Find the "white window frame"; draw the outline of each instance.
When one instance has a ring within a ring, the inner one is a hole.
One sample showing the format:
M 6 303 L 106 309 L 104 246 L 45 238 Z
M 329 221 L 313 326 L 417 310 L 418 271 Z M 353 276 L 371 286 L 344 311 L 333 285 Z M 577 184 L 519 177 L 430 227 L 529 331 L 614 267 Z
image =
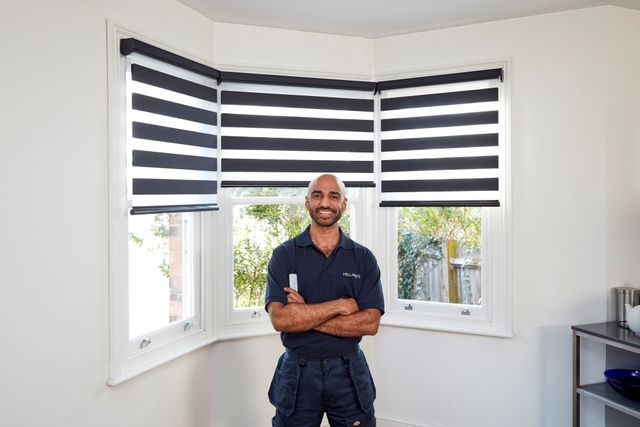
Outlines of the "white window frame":
M 222 189 L 218 194 L 221 206 L 219 227 L 224 227 L 225 233 L 224 242 L 220 243 L 225 254 L 224 259 L 224 267 L 217 269 L 225 274 L 223 278 L 218 273 L 218 278 L 225 284 L 223 293 L 217 292 L 218 297 L 224 301 L 224 310 L 220 310 L 221 306 L 217 305 L 219 311 L 223 312 L 225 329 L 222 333 L 223 336 L 232 336 L 250 334 L 270 333 L 274 332 L 267 313 L 262 306 L 256 308 L 234 309 L 233 275 L 233 211 L 235 206 L 261 204 L 304 204 L 304 197 L 232 197 L 232 189 Z M 351 228 L 352 238 L 357 242 L 364 233 L 364 211 L 365 189 L 360 189 L 357 196 L 348 199 L 348 204 L 351 215 Z
M 383 277 L 385 278 L 386 312 L 381 321 L 382 325 L 503 337 L 513 337 L 512 312 L 511 248 L 510 187 L 510 130 L 509 121 L 510 101 L 508 61 L 496 63 L 467 65 L 452 69 L 433 71 L 418 70 L 409 74 L 386 76 L 379 77 L 378 80 L 386 80 L 470 71 L 489 68 L 502 67 L 504 71 L 504 78 L 502 104 L 499 111 L 500 121 L 503 127 L 500 141 L 501 149 L 499 158 L 501 174 L 500 179 L 501 207 L 482 208 L 482 268 L 481 272 L 482 292 L 482 305 L 455 304 L 435 302 L 397 299 L 397 208 L 379 208 L 378 221 L 386 230 L 377 242 L 376 246 L 383 260 Z M 406 309 L 407 304 L 411 304 L 411 309 Z M 378 137 L 376 143 L 380 143 Z
M 192 286 L 187 286 L 183 293 L 186 294 L 193 293 L 193 297 L 184 298 L 183 302 L 192 301 L 191 313 L 182 319 L 138 336 L 129 337 L 129 344 L 127 348 L 128 357 L 137 357 L 147 351 L 187 337 L 202 329 L 201 320 L 202 309 L 203 275 L 203 266 L 204 241 L 202 235 L 202 218 L 200 213 L 195 212 L 191 216 L 192 220 L 188 221 L 184 218 L 182 219 L 183 227 L 183 243 L 186 247 L 182 253 L 190 252 L 188 262 L 183 263 L 183 276 L 189 280 L 183 280 L 183 284 L 191 282 Z M 129 242 L 127 248 L 122 248 L 123 252 L 128 252 Z M 127 321 L 131 312 L 127 311 Z M 192 222 L 186 225 L 189 229 L 184 227 L 186 222 Z M 127 263 L 127 272 L 131 267 Z
M 130 215 L 127 200 L 127 154 L 126 107 L 127 103 L 126 86 L 126 60 L 119 52 L 120 39 L 133 37 L 157 45 L 163 45 L 156 41 L 128 30 L 110 21 L 108 28 L 109 146 L 109 279 L 110 321 L 110 364 L 108 384 L 114 386 L 162 364 L 215 341 L 213 333 L 212 305 L 210 295 L 211 280 L 206 272 L 211 271 L 212 246 L 205 243 L 210 239 L 211 221 L 209 213 L 193 213 L 193 277 L 196 283 L 198 296 L 194 304 L 194 315 L 139 337 L 129 338 L 129 296 L 128 223 Z M 168 47 L 163 47 L 184 56 L 188 55 Z M 151 341 L 147 346 L 141 342 L 145 338 Z

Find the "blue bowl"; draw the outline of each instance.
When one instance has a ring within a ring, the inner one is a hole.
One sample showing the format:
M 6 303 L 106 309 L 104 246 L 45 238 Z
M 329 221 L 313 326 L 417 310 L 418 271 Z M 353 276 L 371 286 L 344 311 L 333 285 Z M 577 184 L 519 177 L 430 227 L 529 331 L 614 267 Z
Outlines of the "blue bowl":
M 609 369 L 604 372 L 607 381 L 613 389 L 627 398 L 640 401 L 640 370 L 622 369 Z

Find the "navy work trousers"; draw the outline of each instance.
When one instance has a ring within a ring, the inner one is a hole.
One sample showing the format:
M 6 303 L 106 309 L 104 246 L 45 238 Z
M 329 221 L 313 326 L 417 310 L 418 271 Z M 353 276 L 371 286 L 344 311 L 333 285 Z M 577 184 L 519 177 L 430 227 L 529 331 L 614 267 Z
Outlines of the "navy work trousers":
M 376 391 L 366 360 L 362 351 L 358 349 L 354 352 L 340 357 L 327 359 L 310 359 L 287 350 L 279 359 L 269 391 L 270 402 L 276 407 L 276 414 L 271 422 L 274 427 L 319 427 L 325 411 L 331 427 L 370 427 L 376 424 L 373 405 Z

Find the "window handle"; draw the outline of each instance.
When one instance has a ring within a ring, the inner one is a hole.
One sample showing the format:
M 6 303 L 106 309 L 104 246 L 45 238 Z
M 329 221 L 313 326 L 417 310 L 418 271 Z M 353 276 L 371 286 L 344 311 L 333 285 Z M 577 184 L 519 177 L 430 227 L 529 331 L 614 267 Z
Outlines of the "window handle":
M 151 344 L 151 340 L 150 337 L 145 337 L 140 343 L 140 348 L 143 349 L 147 347 Z
M 413 306 L 410 304 L 404 304 L 403 306 L 404 310 L 413 310 Z
M 471 314 L 470 310 L 467 308 L 466 308 L 461 311 L 461 315 L 468 316 L 472 315 Z
M 185 332 L 191 329 L 192 329 L 193 325 L 193 321 L 192 320 L 188 320 L 190 321 L 185 322 L 184 326 L 184 330 Z

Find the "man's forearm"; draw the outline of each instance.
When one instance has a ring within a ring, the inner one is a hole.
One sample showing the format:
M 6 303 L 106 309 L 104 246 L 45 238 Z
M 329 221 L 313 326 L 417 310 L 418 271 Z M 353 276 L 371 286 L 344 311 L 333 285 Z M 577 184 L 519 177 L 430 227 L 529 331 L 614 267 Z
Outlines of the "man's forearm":
M 341 315 L 333 317 L 315 327 L 315 330 L 331 335 L 343 337 L 350 337 L 368 335 L 375 335 L 377 332 L 381 315 L 380 311 L 376 309 L 364 309 L 349 315 Z
M 274 302 L 269 305 L 269 312 L 273 326 L 278 332 L 303 332 L 314 329 L 319 325 L 336 316 L 343 314 L 356 312 L 357 306 L 354 300 L 346 299 L 339 299 L 317 304 L 290 303 L 285 304 Z

